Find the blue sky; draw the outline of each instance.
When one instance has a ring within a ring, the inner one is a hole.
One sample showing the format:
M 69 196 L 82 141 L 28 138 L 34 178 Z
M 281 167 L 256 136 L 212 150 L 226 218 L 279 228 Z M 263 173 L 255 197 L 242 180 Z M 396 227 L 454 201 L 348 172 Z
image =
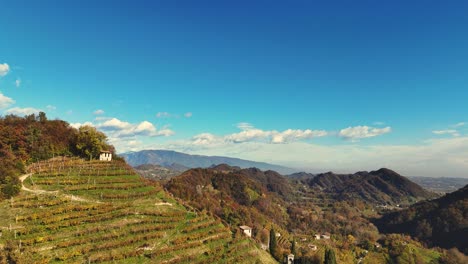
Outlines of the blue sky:
M 408 175 L 449 176 L 468 177 L 468 107 L 468 33 L 468 3 L 464 1 L 393 1 L 389 2 L 363 1 L 224 1 L 80 1 L 75 3 L 59 1 L 7 1 L 0 4 L 0 114 L 25 114 L 43 110 L 52 118 L 61 118 L 77 126 L 88 122 L 107 133 L 120 152 L 152 148 L 172 149 L 191 153 L 232 156 L 281 164 L 315 172 L 327 170 L 346 172 L 375 169 L 386 166 Z

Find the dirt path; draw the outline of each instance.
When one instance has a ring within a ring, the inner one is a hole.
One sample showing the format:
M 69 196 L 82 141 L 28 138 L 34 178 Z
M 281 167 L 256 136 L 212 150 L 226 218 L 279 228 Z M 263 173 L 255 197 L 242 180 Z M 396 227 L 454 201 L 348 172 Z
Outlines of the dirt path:
M 35 193 L 38 194 L 45 194 L 43 193 L 50 194 L 56 194 L 59 192 L 57 191 L 36 190 L 33 190 L 28 188 L 24 186 L 24 180 L 25 180 L 33 174 L 31 172 L 30 174 L 26 174 L 19 177 L 20 180 L 22 184 L 21 189 L 22 190 L 29 192 Z
M 24 181 L 33 174 L 31 173 L 27 174 L 25 174 L 20 176 L 19 178 L 21 182 L 22 186 L 21 185 L 21 190 L 38 194 L 58 194 L 59 192 L 58 190 L 56 191 L 36 190 L 33 190 L 28 188 L 25 186 L 24 185 Z M 95 201 L 83 198 L 74 195 L 70 195 L 64 194 L 62 195 L 73 201 L 85 202 L 102 203 L 99 201 Z

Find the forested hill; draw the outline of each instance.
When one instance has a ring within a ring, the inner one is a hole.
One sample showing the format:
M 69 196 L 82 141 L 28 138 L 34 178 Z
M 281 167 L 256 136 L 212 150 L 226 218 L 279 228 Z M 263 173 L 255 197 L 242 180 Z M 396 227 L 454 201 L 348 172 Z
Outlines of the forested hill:
M 441 198 L 429 201 L 424 201 L 414 205 L 407 209 L 388 214 L 381 218 L 374 221 L 381 232 L 388 233 L 405 233 L 417 238 L 427 243 L 431 246 L 438 246 L 446 248 L 456 247 L 461 251 L 468 255 L 468 184 L 454 193 L 447 194 Z
M 25 166 L 31 163 L 51 158 L 55 156 L 77 156 L 89 159 L 96 158 L 101 150 L 107 150 L 115 153 L 114 147 L 108 144 L 106 135 L 92 127 L 84 126 L 79 129 L 71 127 L 67 122 L 60 120 L 48 120 L 45 113 L 42 112 L 37 115 L 34 114 L 23 117 L 19 117 L 14 115 L 0 116 L 0 200 L 10 197 L 18 193 L 20 188 L 19 181 L 17 176 L 25 172 Z
M 366 172 L 364 171 L 353 174 L 335 174 L 331 172 L 316 175 L 315 177 L 303 180 L 311 187 L 319 189 L 331 195 L 338 200 L 350 200 L 357 199 L 372 203 L 383 204 L 388 204 L 412 202 L 419 200 L 435 197 L 435 194 L 428 191 L 413 182 L 393 171 L 388 169 L 383 168 L 376 171 Z

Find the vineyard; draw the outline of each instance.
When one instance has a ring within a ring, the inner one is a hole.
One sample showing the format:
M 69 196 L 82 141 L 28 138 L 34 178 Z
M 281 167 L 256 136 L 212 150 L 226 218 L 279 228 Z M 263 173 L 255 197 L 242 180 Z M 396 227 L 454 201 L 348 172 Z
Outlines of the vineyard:
M 144 180 L 134 173 L 133 169 L 124 163 L 116 161 L 110 162 L 84 161 L 80 159 L 58 158 L 31 165 L 28 169 L 29 174 L 22 177 L 23 187 L 20 195 L 0 203 L 0 264 L 10 259 L 22 263 L 181 263 L 271 263 L 275 263 L 268 253 L 259 249 L 251 240 L 243 237 L 234 238 L 229 229 L 222 224 L 220 220 L 182 204 L 170 196 L 158 185 Z

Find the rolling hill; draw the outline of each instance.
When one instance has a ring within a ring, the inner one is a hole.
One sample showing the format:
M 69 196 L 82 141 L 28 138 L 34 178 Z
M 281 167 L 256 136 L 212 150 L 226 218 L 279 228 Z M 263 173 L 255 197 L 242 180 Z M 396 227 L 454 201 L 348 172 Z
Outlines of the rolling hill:
M 459 190 L 434 200 L 421 202 L 414 205 L 407 209 L 387 214 L 381 218 L 374 221 L 381 232 L 388 233 L 405 233 L 417 238 L 427 243 L 432 246 L 438 246 L 446 248 L 456 247 L 467 255 L 468 251 L 468 184 Z
M 232 166 L 237 166 L 243 168 L 255 167 L 264 170 L 273 170 L 285 174 L 292 173 L 296 171 L 293 169 L 277 165 L 234 158 L 215 156 L 192 155 L 174 151 L 166 150 L 143 150 L 136 152 L 131 152 L 120 154 L 132 166 L 136 166 L 144 164 L 150 164 L 164 166 L 164 167 L 178 165 L 184 166 L 188 168 L 207 168 L 219 164 L 226 164 Z
M 382 168 L 376 171 L 366 172 L 358 172 L 354 174 L 335 174 L 331 172 L 319 174 L 314 177 L 305 179 L 304 182 L 312 188 L 322 192 L 330 194 L 334 199 L 341 200 L 359 199 L 368 202 L 378 204 L 388 204 L 411 203 L 423 199 L 435 197 L 435 194 L 431 193 L 408 179 L 389 169 Z
M 58 158 L 30 165 L 27 171 L 31 173 L 21 176 L 22 188 L 19 196 L 0 202 L 0 263 L 195 263 L 276 263 L 267 252 L 258 248 L 253 241 L 243 236 L 233 236 L 231 231 L 218 219 L 196 210 L 172 198 L 159 185 L 144 180 L 134 172 L 132 168 L 122 162 L 116 161 L 111 162 L 87 161 L 79 159 Z

